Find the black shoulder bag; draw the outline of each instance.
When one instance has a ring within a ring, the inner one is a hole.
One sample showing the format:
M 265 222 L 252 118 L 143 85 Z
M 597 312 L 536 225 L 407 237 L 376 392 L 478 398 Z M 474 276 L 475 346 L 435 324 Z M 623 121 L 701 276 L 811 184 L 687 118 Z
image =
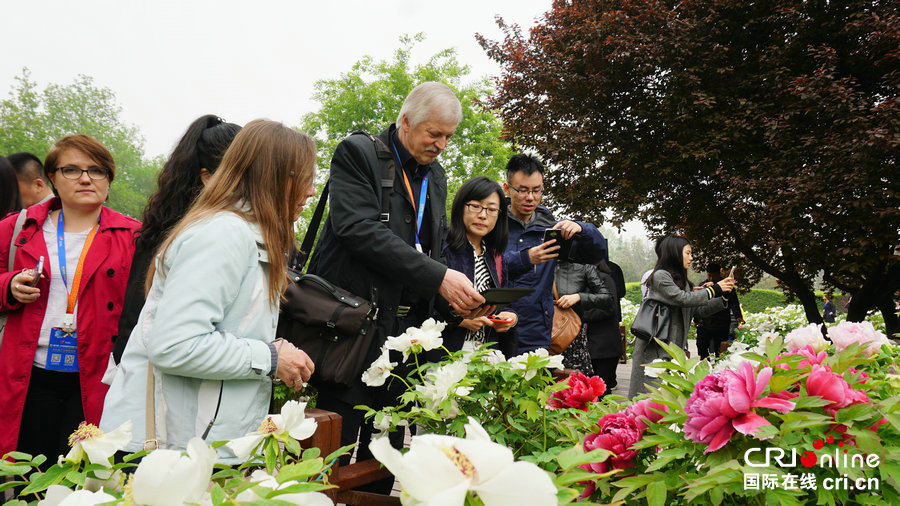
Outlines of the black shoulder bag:
M 321 221 L 328 195 L 329 181 L 324 186 L 311 221 L 299 251 L 294 253 L 288 268 L 290 280 L 281 309 L 276 335 L 284 338 L 308 354 L 315 364 L 315 371 L 309 382 L 315 386 L 328 385 L 349 386 L 358 381 L 365 367 L 378 313 L 373 287 L 368 300 L 351 293 L 318 276 L 302 272 L 307 261 Z M 389 219 L 390 195 L 393 190 L 394 163 L 382 163 L 381 172 L 382 200 L 380 220 L 386 224 Z M 381 140 L 365 132 L 353 132 L 368 135 L 375 145 L 376 152 L 388 150 Z
M 654 339 L 659 339 L 664 342 L 668 341 L 670 332 L 672 313 L 671 309 L 668 305 L 653 299 L 645 298 L 642 302 L 631 327 L 631 333 L 637 338 L 646 341 L 650 341 Z

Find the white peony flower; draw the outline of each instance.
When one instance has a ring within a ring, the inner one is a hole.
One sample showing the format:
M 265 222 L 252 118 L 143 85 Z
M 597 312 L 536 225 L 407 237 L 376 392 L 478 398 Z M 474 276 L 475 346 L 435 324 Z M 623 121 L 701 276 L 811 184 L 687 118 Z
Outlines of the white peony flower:
M 419 327 L 409 327 L 404 333 L 399 336 L 387 338 L 385 345 L 386 349 L 403 352 L 403 361 L 405 362 L 411 352 L 427 351 L 438 348 L 444 343 L 441 334 L 446 325 L 444 322 L 437 322 L 433 318 L 429 318 Z
M 557 505 L 557 490 L 550 476 L 532 463 L 514 460 L 512 451 L 504 446 L 491 442 L 487 434 L 477 421 L 470 417 L 466 429 L 466 438 L 427 434 L 412 437 L 409 452 L 403 454 L 393 448 L 386 438 L 374 440 L 368 445 L 373 455 L 393 473 L 403 488 L 402 502 L 406 505 L 415 504 L 448 505 L 464 504 L 468 492 L 473 491 L 486 506 L 517 504 L 542 505 Z
M 72 448 L 64 459 L 74 462 L 81 462 L 86 456 L 88 461 L 93 464 L 98 464 L 108 467 L 112 464 L 109 459 L 118 451 L 123 449 L 131 440 L 132 430 L 132 422 L 128 420 L 114 430 L 105 434 L 97 426 L 82 421 L 76 430 L 68 437 L 68 443 Z
M 789 351 L 793 351 L 804 348 L 807 346 L 812 346 L 816 353 L 820 352 L 825 350 L 828 344 L 823 337 L 821 330 L 822 324 L 811 324 L 795 329 L 786 335 L 784 347 Z
M 667 362 L 666 360 L 660 359 L 655 359 L 644 367 L 644 376 L 651 378 L 658 378 L 665 370 L 664 368 L 660 368 L 653 365 L 653 364 L 658 363 Z
M 366 385 L 374 387 L 383 385 L 393 369 L 399 363 L 391 362 L 389 358 L 389 350 L 383 346 L 381 355 L 373 362 L 367 370 L 363 372 L 361 379 Z
M 46 491 L 44 499 L 38 502 L 38 506 L 92 506 L 118 500 L 115 497 L 103 491 L 94 492 L 87 490 L 82 490 L 74 491 L 62 485 L 51 485 Z
M 151 506 L 167 506 L 201 502 L 206 495 L 213 469 L 217 456 L 216 451 L 210 447 L 199 437 L 194 437 L 188 443 L 186 455 L 176 450 L 160 449 L 150 452 L 139 464 L 133 476 L 131 483 L 133 497 L 136 504 Z
M 539 348 L 533 351 L 525 353 L 509 359 L 513 370 L 526 370 L 525 375 L 526 381 L 531 379 L 538 373 L 536 368 L 529 369 L 527 363 L 530 357 L 537 357 L 540 359 L 549 358 L 548 363 L 542 367 L 550 368 L 563 369 L 563 355 L 550 355 L 547 349 Z
M 491 349 L 489 352 L 482 357 L 483 361 L 489 364 L 495 365 L 501 362 L 507 361 L 503 353 L 499 350 L 495 349 Z
M 302 440 L 310 437 L 316 432 L 317 422 L 313 419 L 305 417 L 305 409 L 306 403 L 291 400 L 285 403 L 280 414 L 270 415 L 261 423 L 257 431 L 228 442 L 226 446 L 232 449 L 236 456 L 245 461 L 254 449 L 264 438 L 273 433 L 282 437 L 286 434 L 297 440 Z
M 467 363 L 460 361 L 455 361 L 440 367 L 426 375 L 426 380 L 425 384 L 416 385 L 416 390 L 428 399 L 425 407 L 430 410 L 436 411 L 442 402 L 450 397 L 451 392 L 457 395 L 466 395 L 473 390 L 469 387 L 457 387 L 457 384 L 467 375 Z M 455 416 L 459 412 L 454 405 L 451 409 L 451 416 Z
M 275 496 L 270 500 L 284 501 L 293 504 L 307 506 L 333 506 L 334 503 L 326 495 L 319 492 L 305 492 L 303 493 L 286 493 Z M 261 469 L 257 469 L 250 474 L 249 481 L 256 484 L 257 486 L 271 490 L 278 490 L 299 484 L 297 480 L 292 480 L 282 483 L 278 483 L 277 479 Z M 236 500 L 240 503 L 248 503 L 265 500 L 265 498 L 257 493 L 255 487 L 243 491 L 237 495 Z

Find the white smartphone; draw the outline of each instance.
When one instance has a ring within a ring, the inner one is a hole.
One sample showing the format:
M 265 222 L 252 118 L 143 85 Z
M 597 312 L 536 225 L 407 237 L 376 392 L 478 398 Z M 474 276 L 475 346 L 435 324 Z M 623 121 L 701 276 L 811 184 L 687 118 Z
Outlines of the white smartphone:
M 34 273 L 35 277 L 28 285 L 32 287 L 36 287 L 40 279 L 43 267 L 44 261 L 44 256 L 40 256 L 37 264 L 34 269 Z
M 731 269 L 728 277 L 733 279 L 734 275 L 735 267 L 732 267 Z

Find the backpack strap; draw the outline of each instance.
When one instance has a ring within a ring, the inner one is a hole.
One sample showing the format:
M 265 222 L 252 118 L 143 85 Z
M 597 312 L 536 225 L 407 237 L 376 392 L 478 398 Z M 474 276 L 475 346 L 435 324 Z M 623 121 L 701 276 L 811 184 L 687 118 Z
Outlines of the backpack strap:
M 390 199 L 393 192 L 395 169 L 396 163 L 387 145 L 378 137 L 372 135 L 365 131 L 359 130 L 351 133 L 351 135 L 361 134 L 367 136 L 373 142 L 381 168 L 380 183 L 382 189 L 381 196 L 381 211 L 379 219 L 382 223 L 389 224 L 390 216 Z M 290 267 L 298 271 L 302 271 L 310 255 L 323 215 L 328 196 L 330 178 L 323 188 L 310 223 L 300 247 L 300 251 L 294 254 L 290 262 Z
M 13 269 L 15 254 L 18 248 L 18 245 L 16 239 L 23 227 L 26 219 L 26 208 L 23 208 L 19 213 L 15 222 L 14 229 L 11 237 L 8 261 L 8 272 L 11 272 Z

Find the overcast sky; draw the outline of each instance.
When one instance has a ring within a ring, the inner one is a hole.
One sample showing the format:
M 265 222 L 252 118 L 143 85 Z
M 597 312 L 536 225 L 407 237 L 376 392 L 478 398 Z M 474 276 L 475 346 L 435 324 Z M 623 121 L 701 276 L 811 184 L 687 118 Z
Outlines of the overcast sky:
M 0 87 L 5 98 L 22 67 L 28 67 L 41 89 L 49 83 L 70 84 L 79 73 L 92 76 L 96 85 L 113 89 L 123 110 L 123 120 L 139 127 L 145 138 L 147 155 L 168 154 L 192 119 L 209 112 L 241 125 L 260 116 L 298 126 L 302 115 L 318 108 L 310 98 L 316 80 L 336 77 L 366 54 L 378 60 L 391 58 L 400 35 L 424 32 L 427 38 L 412 55 L 418 64 L 442 48 L 455 47 L 460 61 L 472 67 L 472 76 L 497 75 L 500 69 L 487 57 L 474 38 L 476 31 L 496 40 L 503 37 L 493 18 L 499 14 L 510 24 L 517 23 L 526 28 L 551 7 L 551 0 L 459 0 L 452 2 L 339 0 L 330 2 L 295 0 L 165 0 L 143 1 L 117 0 L 29 0 L 3 3 L 5 43 L 0 58 Z

